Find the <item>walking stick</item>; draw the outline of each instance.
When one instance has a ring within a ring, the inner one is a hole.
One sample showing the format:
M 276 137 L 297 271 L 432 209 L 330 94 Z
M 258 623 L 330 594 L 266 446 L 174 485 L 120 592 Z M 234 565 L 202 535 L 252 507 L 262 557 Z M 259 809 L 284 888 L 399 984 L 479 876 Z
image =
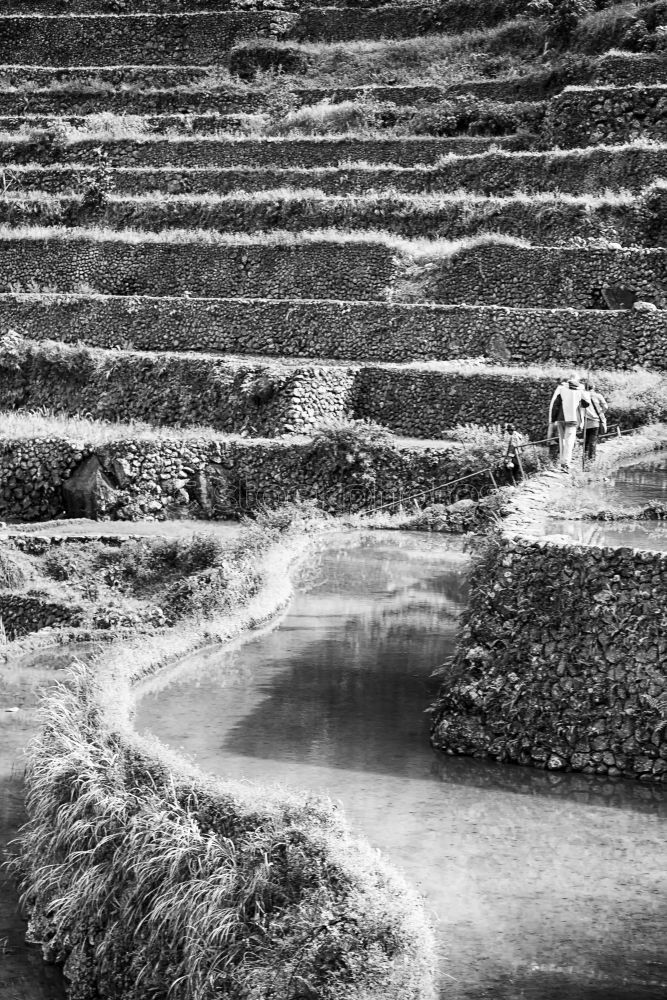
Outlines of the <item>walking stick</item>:
M 583 407 L 583 423 L 582 446 L 582 472 L 585 471 L 586 447 L 586 427 L 587 411 L 588 407 Z M 590 382 L 590 369 L 587 370 L 586 382 Z

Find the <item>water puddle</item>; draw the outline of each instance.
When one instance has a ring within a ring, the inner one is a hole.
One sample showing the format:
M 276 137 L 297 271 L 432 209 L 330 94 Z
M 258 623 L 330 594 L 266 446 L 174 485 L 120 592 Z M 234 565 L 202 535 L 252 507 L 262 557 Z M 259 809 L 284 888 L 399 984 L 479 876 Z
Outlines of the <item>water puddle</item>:
M 548 540 L 553 536 L 564 536 L 569 540 L 582 545 L 591 545 L 605 547 L 628 547 L 656 551 L 667 551 L 667 521 L 598 521 L 549 518 L 544 524 L 543 537 Z
M 651 454 L 638 456 L 622 465 L 611 473 L 604 494 L 628 507 L 643 506 L 652 502 L 660 501 L 667 502 L 667 450 L 662 450 Z
M 227 654 L 216 649 L 197 655 L 139 703 L 136 725 L 193 758 L 203 769 L 227 777 L 308 788 L 341 801 L 352 823 L 400 867 L 425 896 L 438 928 L 442 998 L 510 1000 L 650 1000 L 665 997 L 667 970 L 664 942 L 667 914 L 664 839 L 667 796 L 658 788 L 573 775 L 560 775 L 435 754 L 428 745 L 428 717 L 423 713 L 438 688 L 430 674 L 453 650 L 457 614 L 465 600 L 463 574 L 466 558 L 457 539 L 379 532 L 341 542 L 318 556 L 304 577 L 287 616 L 278 628 Z

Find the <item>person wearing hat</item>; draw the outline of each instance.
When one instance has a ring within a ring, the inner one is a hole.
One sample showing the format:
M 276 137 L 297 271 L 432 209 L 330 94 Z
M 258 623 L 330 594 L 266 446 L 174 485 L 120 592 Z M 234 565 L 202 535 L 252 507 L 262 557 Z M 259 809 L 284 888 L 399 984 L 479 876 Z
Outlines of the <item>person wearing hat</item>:
M 577 429 L 583 426 L 584 420 L 583 413 L 590 404 L 587 394 L 577 375 L 573 373 L 560 382 L 553 394 L 549 408 L 549 425 L 555 424 L 558 432 L 560 468 L 564 471 L 570 471 Z
M 584 434 L 584 453 L 586 459 L 595 460 L 597 441 L 600 431 L 605 434 L 607 427 L 607 423 L 605 414 L 608 408 L 607 401 L 596 389 L 594 380 L 589 375 L 584 384 L 589 405 L 585 411 Z

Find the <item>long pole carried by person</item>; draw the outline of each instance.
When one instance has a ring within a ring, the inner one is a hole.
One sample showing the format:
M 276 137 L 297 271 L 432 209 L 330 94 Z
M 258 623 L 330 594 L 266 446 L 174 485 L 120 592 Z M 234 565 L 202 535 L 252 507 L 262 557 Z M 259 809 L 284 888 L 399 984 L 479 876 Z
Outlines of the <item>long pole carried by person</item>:
M 582 472 L 585 471 L 586 447 L 586 421 L 587 407 L 584 407 L 583 412 L 583 424 L 582 447 Z M 590 368 L 589 367 L 584 385 L 590 384 Z

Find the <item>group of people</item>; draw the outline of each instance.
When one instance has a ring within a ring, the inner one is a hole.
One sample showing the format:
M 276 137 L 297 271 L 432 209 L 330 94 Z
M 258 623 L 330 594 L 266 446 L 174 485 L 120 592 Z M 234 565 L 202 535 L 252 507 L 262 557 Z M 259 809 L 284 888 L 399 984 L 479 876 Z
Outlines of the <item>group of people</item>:
M 564 471 L 570 470 L 575 442 L 579 430 L 583 433 L 583 445 L 585 459 L 595 459 L 597 442 L 600 431 L 605 432 L 607 424 L 605 414 L 608 408 L 606 400 L 596 389 L 594 381 L 589 376 L 584 382 L 580 381 L 576 374 L 571 374 L 560 382 L 554 391 L 549 408 L 549 423 L 547 437 L 550 440 L 558 436 L 560 468 Z

